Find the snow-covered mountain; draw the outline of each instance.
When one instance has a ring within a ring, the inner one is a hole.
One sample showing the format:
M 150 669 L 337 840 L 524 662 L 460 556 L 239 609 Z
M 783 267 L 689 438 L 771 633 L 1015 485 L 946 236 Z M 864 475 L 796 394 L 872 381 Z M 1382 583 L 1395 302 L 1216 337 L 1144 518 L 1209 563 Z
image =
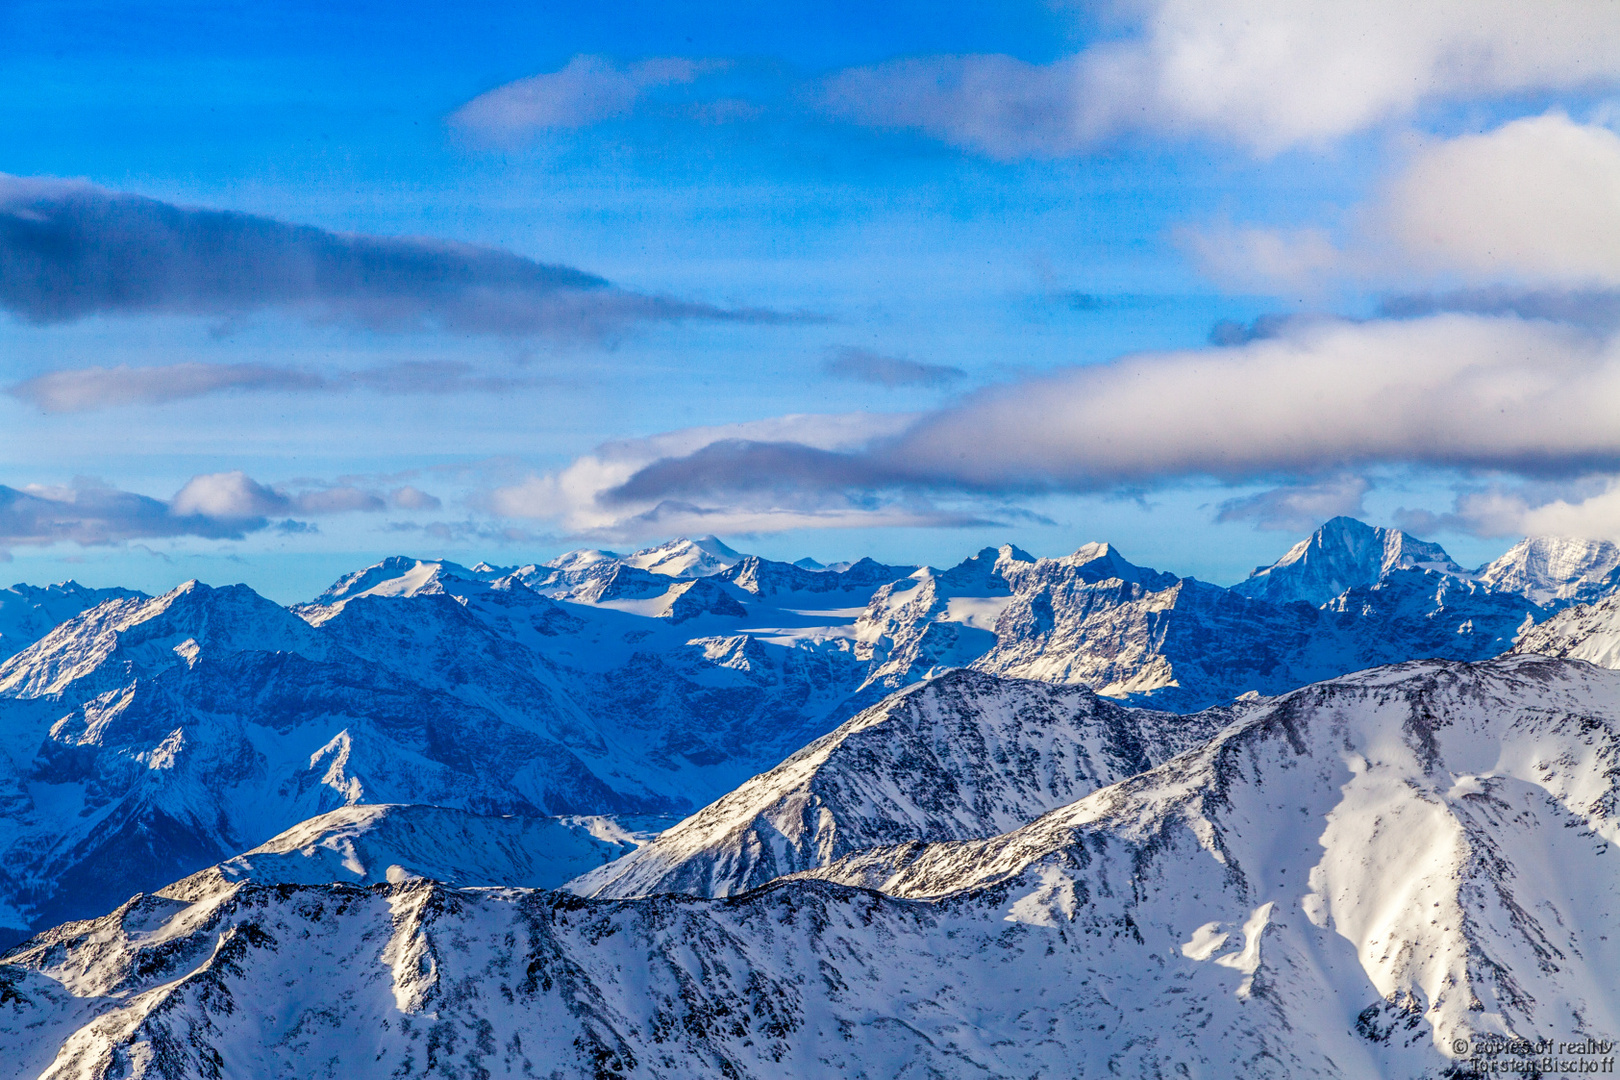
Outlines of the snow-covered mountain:
M 1420 541 L 1399 530 L 1371 527 L 1356 519 L 1342 516 L 1333 518 L 1292 548 L 1273 565 L 1259 567 L 1232 589 L 1238 593 L 1278 603 L 1301 601 L 1320 607 L 1354 587 L 1372 587 L 1392 571 L 1415 568 L 1462 576 L 1467 573 L 1437 544 Z
M 44 586 L 36 586 L 20 583 L 0 591 L 0 662 L 25 648 L 68 619 L 107 600 L 140 597 L 144 594 L 122 588 L 90 589 L 72 581 Z
M 186 901 L 144 896 L 97 921 L 65 925 L 36 939 L 0 964 L 0 1056 L 22 1076 L 307 1076 L 312 1068 L 358 1078 L 418 1073 L 669 1077 L 976 1076 L 1433 1077 L 1470 1074 L 1469 1056 L 1488 1039 L 1552 1040 L 1554 1057 L 1604 1066 L 1620 1023 L 1620 836 L 1620 674 L 1584 664 L 1518 655 L 1484 664 L 1415 662 L 1341 678 L 1250 707 L 1204 744 L 996 838 L 875 849 L 735 898 L 598 900 L 524 889 L 451 889 L 425 880 L 364 887 L 215 884 Z
M 1590 602 L 1614 591 L 1620 583 L 1615 574 L 1620 567 L 1620 547 L 1611 542 L 1555 537 L 1534 537 L 1521 541 L 1502 556 L 1476 571 L 1477 578 L 1488 587 L 1500 591 L 1517 593 L 1544 607 Z
M 885 843 L 982 838 L 1012 829 L 1089 792 L 1138 773 L 1202 741 L 1230 717 L 1220 712 L 1189 717 L 1115 706 L 1083 688 L 1012 680 L 959 669 L 892 696 L 662 834 L 623 859 L 587 874 L 568 887 L 587 896 L 628 896 L 673 892 L 712 896 L 732 896 L 784 874 L 826 863 L 851 852 Z
M 1318 608 L 1299 602 L 1277 603 L 1200 581 L 1136 567 L 1113 556 L 1106 562 L 1084 547 L 1072 557 L 1011 564 L 1003 570 L 1013 589 L 995 624 L 995 644 L 973 666 L 999 674 L 1092 686 L 1100 693 L 1162 708 L 1190 711 L 1250 693 L 1270 695 L 1357 669 L 1419 657 L 1478 660 L 1510 649 L 1517 634 L 1545 613 L 1517 594 L 1496 592 L 1466 577 L 1419 567 L 1390 570 L 1372 584 L 1354 585 Z
M 900 688 L 962 667 L 1087 688 L 1136 704 L 1190 711 L 1252 692 L 1269 696 L 1349 671 L 1423 655 L 1474 660 L 1502 652 L 1543 611 L 1519 594 L 1449 570 L 1393 567 L 1320 605 L 1278 603 L 1131 564 L 1109 545 L 1091 544 L 1062 559 L 1037 559 L 1010 546 L 986 550 L 950 569 L 894 567 L 867 560 L 819 571 L 740 554 L 710 541 L 675 541 L 627 559 L 593 550 L 519 568 L 394 558 L 344 577 L 311 604 L 288 611 L 243 587 L 184 586 L 162 597 L 116 596 L 78 614 L 0 665 L 0 923 L 12 937 L 64 918 L 90 914 L 261 844 L 306 818 L 354 804 L 427 803 L 489 814 L 686 814 L 727 794 Z M 1324 565 L 1351 562 L 1358 531 L 1337 524 L 1312 541 Z M 1591 561 L 1551 560 L 1542 579 L 1575 572 Z M 1390 550 L 1420 551 L 1403 538 Z
M 338 882 L 367 885 L 426 877 L 443 883 L 554 888 L 576 876 L 627 854 L 635 846 L 614 824 L 603 819 L 482 815 L 438 806 L 373 804 L 348 806 L 304 821 L 249 851 L 165 887 L 159 895 L 180 899 L 198 899 L 236 882 L 311 884 Z
M 214 589 L 192 582 L 153 600 L 116 599 L 84 612 L 0 666 L 0 928 L 13 939 L 24 930 L 95 912 L 256 845 L 314 815 L 362 802 L 428 803 L 498 814 L 620 813 L 664 809 L 664 802 L 614 789 L 538 722 L 521 723 L 484 705 L 404 677 L 347 651 L 333 636 L 240 586 Z

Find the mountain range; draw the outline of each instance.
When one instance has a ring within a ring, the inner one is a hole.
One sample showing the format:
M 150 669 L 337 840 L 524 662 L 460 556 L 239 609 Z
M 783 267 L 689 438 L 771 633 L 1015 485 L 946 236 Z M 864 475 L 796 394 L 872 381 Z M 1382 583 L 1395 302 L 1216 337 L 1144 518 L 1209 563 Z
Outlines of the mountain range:
M 506 567 L 394 558 L 345 576 L 311 602 L 284 609 L 244 587 L 188 583 L 160 597 L 66 585 L 0 593 L 0 879 L 0 927 L 18 947 L 0 963 L 0 1043 L 20 1076 L 308 1075 L 519 1074 L 561 1075 L 1436 1075 L 1457 1065 L 1452 1041 L 1510 1034 L 1616 1034 L 1620 1003 L 1606 986 L 1620 748 L 1620 551 L 1607 544 L 1533 537 L 1477 571 L 1461 568 L 1438 546 L 1341 517 L 1231 589 L 1138 566 L 1104 543 L 1055 559 L 990 547 L 953 567 L 788 564 L 745 555 L 711 538 Z

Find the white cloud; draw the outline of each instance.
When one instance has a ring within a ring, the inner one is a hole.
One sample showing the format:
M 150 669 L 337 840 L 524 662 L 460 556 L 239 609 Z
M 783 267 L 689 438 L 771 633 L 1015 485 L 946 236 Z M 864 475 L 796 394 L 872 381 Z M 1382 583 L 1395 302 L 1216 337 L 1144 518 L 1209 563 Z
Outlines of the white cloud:
M 994 489 L 1018 485 L 1082 488 L 1194 475 L 1235 478 L 1290 472 L 1313 472 L 1374 463 L 1407 463 L 1532 471 L 1577 469 L 1589 461 L 1620 460 L 1620 347 L 1556 325 L 1506 318 L 1443 315 L 1400 322 L 1306 322 L 1288 326 L 1280 336 L 1233 348 L 1137 355 L 987 392 L 957 407 L 927 416 L 884 453 L 890 467 L 920 478 Z
M 1260 529 L 1296 532 L 1309 531 L 1324 521 L 1342 515 L 1359 517 L 1365 513 L 1364 498 L 1371 486 L 1366 478 L 1354 475 L 1344 475 L 1317 481 L 1294 484 L 1224 501 L 1218 508 L 1217 521 L 1250 520 Z
M 439 510 L 442 506 L 442 500 L 411 485 L 404 485 L 389 492 L 388 503 L 397 508 L 409 510 Z
M 983 391 L 955 405 L 916 417 L 799 417 L 683 432 L 606 446 L 563 469 L 493 492 L 485 508 L 502 516 L 550 519 L 577 535 L 652 532 L 711 522 L 736 532 L 803 527 L 814 521 L 841 525 L 959 521 L 1005 515 L 1006 500 L 1046 491 L 1110 491 L 1208 478 L 1233 483 L 1302 476 L 1278 491 L 1225 506 L 1227 515 L 1297 525 L 1306 518 L 1355 508 L 1366 488 L 1357 471 L 1387 465 L 1494 471 L 1531 477 L 1620 471 L 1620 342 L 1545 321 L 1444 313 L 1395 322 L 1294 321 L 1275 335 L 1231 347 L 1133 355 Z
M 170 502 L 170 512 L 181 517 L 195 515 L 218 520 L 244 520 L 287 513 L 318 514 L 379 511 L 385 508 L 384 500 L 377 494 L 349 485 L 334 485 L 291 493 L 259 483 L 240 470 L 198 475 L 189 480 Z
M 1620 285 L 1620 136 L 1603 127 L 1577 123 L 1559 112 L 1513 121 L 1488 133 L 1422 144 L 1374 211 L 1378 226 L 1418 267 L 1478 280 L 1527 280 L 1575 285 Z
M 1229 286 L 1311 292 L 1337 281 L 1393 282 L 1406 289 L 1436 282 L 1558 291 L 1537 296 L 1537 306 L 1552 315 L 1559 293 L 1568 297 L 1567 309 L 1605 299 L 1597 290 L 1620 287 L 1620 136 L 1602 126 L 1578 122 L 1555 110 L 1544 115 L 1514 120 L 1483 134 L 1413 141 L 1402 163 L 1373 199 L 1350 213 L 1342 244 L 1320 227 L 1283 229 L 1225 224 L 1182 231 L 1180 240 L 1208 276 Z M 1510 311 L 1512 296 L 1497 289 L 1497 306 Z
M 198 475 L 187 482 L 170 502 L 170 511 L 177 516 L 198 516 L 215 519 L 249 519 L 284 513 L 291 509 L 291 502 L 287 497 L 255 481 L 240 470 Z
M 1583 0 L 1423 0 L 1353 0 L 1307 4 L 1292 0 L 1170 0 L 1148 5 L 1140 39 L 1095 49 L 1089 57 L 1091 82 L 1121 125 L 1137 112 L 1157 113 L 1162 124 L 1225 135 L 1265 152 L 1346 135 L 1408 113 L 1426 101 L 1538 89 L 1567 89 L 1620 77 L 1620 6 Z
M 1215 135 L 1269 154 L 1300 144 L 1321 143 L 1406 116 L 1427 102 L 1500 95 L 1530 90 L 1564 90 L 1620 81 L 1620 6 L 1586 0 L 1423 0 L 1345 0 L 1330 4 L 1280 0 L 1146 0 L 1124 6 L 1134 32 L 1051 64 L 1034 64 L 995 55 L 941 56 L 905 59 L 837 73 L 823 84 L 822 107 L 837 116 L 880 127 L 908 127 L 999 158 L 1072 153 L 1107 135 L 1132 130 Z

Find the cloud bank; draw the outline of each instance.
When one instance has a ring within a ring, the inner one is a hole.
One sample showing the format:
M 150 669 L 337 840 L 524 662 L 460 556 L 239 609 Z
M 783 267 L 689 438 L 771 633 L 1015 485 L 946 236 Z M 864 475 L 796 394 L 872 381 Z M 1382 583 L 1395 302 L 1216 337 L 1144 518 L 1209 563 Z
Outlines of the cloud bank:
M 778 422 L 689 431 L 600 450 L 565 469 L 495 493 L 490 509 L 508 516 L 549 517 L 576 531 L 629 531 L 676 507 L 690 518 L 723 514 L 752 523 L 751 530 L 805 527 L 821 515 L 840 524 L 882 524 L 886 515 L 983 516 L 985 503 L 1050 492 L 1105 492 L 1198 479 L 1235 483 L 1295 476 L 1290 489 L 1224 506 L 1227 517 L 1294 525 L 1321 512 L 1357 506 L 1366 487 L 1353 477 L 1368 466 L 1409 465 L 1551 477 L 1620 470 L 1620 342 L 1549 322 L 1445 313 L 1396 322 L 1301 321 L 1285 324 L 1276 335 L 1222 348 L 1134 355 L 987 390 L 946 408 L 908 418 L 786 418 Z
M 773 322 L 786 319 L 772 312 L 724 309 L 627 291 L 581 269 L 538 262 L 509 252 L 440 240 L 342 234 L 242 213 L 186 208 L 79 183 L 0 176 L 0 309 L 26 322 L 48 326 L 100 315 L 176 315 L 231 316 L 276 309 L 318 322 L 346 323 L 381 331 L 434 330 L 465 334 L 597 339 L 639 322 L 696 319 Z

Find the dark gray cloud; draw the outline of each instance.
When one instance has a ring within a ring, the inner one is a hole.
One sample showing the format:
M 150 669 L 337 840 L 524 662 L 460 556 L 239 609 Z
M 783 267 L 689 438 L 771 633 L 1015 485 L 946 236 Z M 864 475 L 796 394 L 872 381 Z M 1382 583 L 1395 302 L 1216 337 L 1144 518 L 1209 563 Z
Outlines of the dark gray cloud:
M 889 356 L 858 347 L 841 347 L 833 351 L 824 362 L 822 371 L 834 377 L 892 387 L 913 386 L 935 387 L 946 385 L 965 377 L 965 372 L 956 367 L 924 363 L 907 359 Z
M 628 481 L 599 495 L 600 501 L 610 506 L 672 499 L 768 492 L 792 493 L 801 497 L 814 491 L 839 491 L 908 484 L 916 478 L 886 466 L 880 453 L 828 451 L 798 443 L 729 439 L 713 442 L 685 456 L 663 458 L 638 470 Z
M 357 371 L 319 373 L 302 369 L 260 364 L 215 364 L 192 362 L 142 367 L 127 366 L 82 368 L 51 372 L 11 386 L 4 393 L 49 413 L 83 412 L 130 405 L 157 404 L 228 392 L 339 393 L 362 390 L 386 394 L 443 394 L 463 392 L 505 392 L 537 383 L 532 376 L 488 374 L 460 361 L 405 361 Z
M 78 183 L 0 176 L 0 309 L 35 325 L 65 323 L 92 316 L 163 314 L 232 316 L 272 309 L 384 331 L 435 330 L 466 334 L 598 339 L 638 322 L 692 319 L 777 322 L 799 318 L 766 311 L 728 309 L 626 291 L 593 274 L 567 266 L 541 263 L 509 252 L 440 240 L 341 234 L 243 213 L 187 208 Z
M 1528 319 L 1542 319 L 1603 331 L 1620 328 L 1620 289 L 1534 290 L 1489 287 L 1437 293 L 1423 293 L 1388 296 L 1380 302 L 1378 312 L 1381 317 L 1407 319 L 1449 312 L 1485 315 L 1505 315 Z

